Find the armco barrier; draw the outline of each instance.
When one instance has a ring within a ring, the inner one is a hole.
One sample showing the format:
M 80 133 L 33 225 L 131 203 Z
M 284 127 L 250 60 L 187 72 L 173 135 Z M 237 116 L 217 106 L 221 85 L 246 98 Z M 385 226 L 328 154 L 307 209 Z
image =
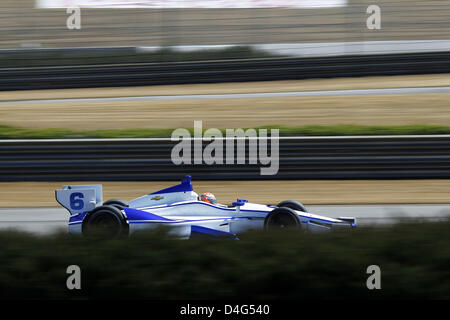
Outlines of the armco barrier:
M 450 178 L 450 135 L 437 135 L 435 136 L 389 136 L 343 137 L 281 137 L 279 143 L 279 172 L 275 175 L 260 176 L 261 164 L 251 165 L 174 165 L 171 160 L 171 150 L 176 143 L 167 139 L 85 139 L 63 140 L 0 140 L 0 181 L 88 181 L 127 180 L 131 181 L 178 180 L 186 174 L 191 174 L 196 180 L 283 179 L 394 179 L 423 178 Z
M 145 63 L 125 65 L 103 65 L 36 68 L 10 69 L 0 69 L 0 90 L 52 89 L 59 88 L 103 87 L 126 86 L 179 84 L 194 83 L 207 83 L 297 79 L 318 78 L 371 76 L 446 73 L 450 73 L 450 52 L 437 52 L 433 53 L 420 53 L 373 55 L 326 57 L 274 59 L 240 60 L 174 63 Z

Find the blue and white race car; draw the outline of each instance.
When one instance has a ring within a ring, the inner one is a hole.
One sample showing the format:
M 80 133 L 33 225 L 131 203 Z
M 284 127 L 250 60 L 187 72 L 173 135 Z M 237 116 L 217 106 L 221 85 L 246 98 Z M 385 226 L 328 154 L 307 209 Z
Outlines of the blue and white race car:
M 110 236 L 129 234 L 139 230 L 148 229 L 164 226 L 169 227 L 169 232 L 177 237 L 186 239 L 198 236 L 214 237 L 236 239 L 238 235 L 250 229 L 261 229 L 296 228 L 312 231 L 321 231 L 339 227 L 356 227 L 355 218 L 350 217 L 330 218 L 309 213 L 301 203 L 291 200 L 284 201 L 275 206 L 251 203 L 244 199 L 239 199 L 230 206 L 217 203 L 210 203 L 200 200 L 198 194 L 194 192 L 189 174 L 177 185 L 151 193 L 127 202 L 119 199 L 113 199 L 102 203 L 102 185 L 79 185 L 65 186 L 60 190 L 56 190 L 56 200 L 70 212 L 69 227 L 69 233 L 95 234 L 100 229 L 107 231 Z

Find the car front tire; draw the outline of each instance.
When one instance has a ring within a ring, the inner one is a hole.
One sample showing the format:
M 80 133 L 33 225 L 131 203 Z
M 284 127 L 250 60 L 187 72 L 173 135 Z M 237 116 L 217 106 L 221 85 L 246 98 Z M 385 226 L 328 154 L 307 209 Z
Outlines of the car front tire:
M 264 229 L 267 230 L 293 229 L 296 229 L 301 227 L 300 219 L 297 214 L 294 210 L 286 207 L 281 207 L 275 209 L 268 214 L 265 219 L 264 224 Z

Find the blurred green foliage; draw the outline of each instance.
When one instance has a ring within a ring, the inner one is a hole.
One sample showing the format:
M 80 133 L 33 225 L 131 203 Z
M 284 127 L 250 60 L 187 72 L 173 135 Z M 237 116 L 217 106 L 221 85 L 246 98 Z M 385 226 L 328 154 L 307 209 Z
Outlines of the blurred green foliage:
M 148 299 L 341 299 L 427 298 L 450 299 L 450 222 L 417 222 L 398 224 L 388 227 L 359 228 L 317 234 L 287 231 L 277 233 L 251 232 L 242 236 L 240 241 L 210 240 L 203 239 L 189 240 L 171 240 L 163 230 L 139 233 L 122 239 L 102 240 L 90 239 L 63 233 L 46 236 L 37 236 L 10 231 L 0 233 L 0 298 L 77 299 L 93 298 Z M 81 290 L 67 290 L 66 285 L 66 268 L 73 264 L 81 267 Z M 381 269 L 381 290 L 368 290 L 366 286 L 367 275 L 366 270 L 369 265 L 378 265 Z
M 265 126 L 254 128 L 257 129 L 279 129 L 280 136 L 339 136 L 362 135 L 423 135 L 450 134 L 450 126 L 428 125 L 419 125 L 368 126 L 354 125 L 310 125 L 293 127 L 277 126 Z M 29 129 L 0 125 L 0 139 L 54 139 L 77 138 L 133 138 L 170 137 L 174 129 L 137 129 L 105 130 L 80 131 L 65 129 L 54 128 L 42 129 Z M 190 129 L 192 135 L 194 129 Z M 224 135 L 226 130 L 222 130 Z

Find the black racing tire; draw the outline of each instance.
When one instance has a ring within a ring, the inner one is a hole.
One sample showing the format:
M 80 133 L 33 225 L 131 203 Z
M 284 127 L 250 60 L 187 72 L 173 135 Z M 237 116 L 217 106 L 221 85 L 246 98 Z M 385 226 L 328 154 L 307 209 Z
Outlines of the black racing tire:
M 286 207 L 295 210 L 303 212 L 308 212 L 305 206 L 301 203 L 295 200 L 286 200 L 281 202 L 276 206 L 279 207 Z
M 296 229 L 301 228 L 301 224 L 300 219 L 297 214 L 294 210 L 286 207 L 280 207 L 271 211 L 266 217 L 264 221 L 264 230 L 278 230 L 287 228 L 292 229 Z
M 103 203 L 103 205 L 110 205 L 115 206 L 120 209 L 124 207 L 129 207 L 129 203 L 126 201 L 119 199 L 110 199 Z
M 120 209 L 112 205 L 103 205 L 95 209 L 87 214 L 83 221 L 82 226 L 82 231 L 83 235 L 92 236 L 100 236 L 106 238 L 114 238 L 120 236 L 129 234 L 129 226 L 128 222 L 125 217 L 122 213 Z

